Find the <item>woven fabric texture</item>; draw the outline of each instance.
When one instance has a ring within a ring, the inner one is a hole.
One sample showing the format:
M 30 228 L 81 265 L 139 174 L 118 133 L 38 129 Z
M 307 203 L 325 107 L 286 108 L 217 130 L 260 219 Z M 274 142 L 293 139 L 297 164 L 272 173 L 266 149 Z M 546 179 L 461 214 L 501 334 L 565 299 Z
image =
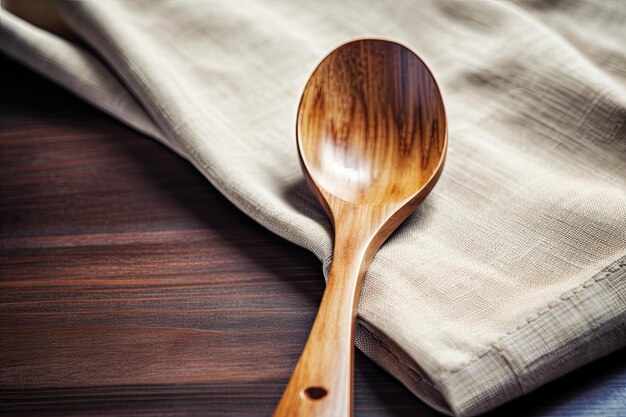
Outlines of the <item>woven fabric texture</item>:
M 110 1 L 102 2 L 46 2 L 48 22 L 34 24 L 2 9 L 2 51 L 183 156 L 240 209 L 275 233 L 316 253 L 327 273 L 332 252 L 332 226 L 306 186 L 298 162 L 294 133 L 297 105 L 307 78 L 321 58 L 339 44 L 356 37 L 383 36 L 409 46 L 427 62 L 440 82 L 450 124 L 447 165 L 435 190 L 379 251 L 367 272 L 360 302 L 356 345 L 426 402 L 440 411 L 457 415 L 476 415 L 525 393 L 566 372 L 626 345 L 626 56 L 622 45 L 626 37 L 626 4 L 622 1 L 347 1 Z

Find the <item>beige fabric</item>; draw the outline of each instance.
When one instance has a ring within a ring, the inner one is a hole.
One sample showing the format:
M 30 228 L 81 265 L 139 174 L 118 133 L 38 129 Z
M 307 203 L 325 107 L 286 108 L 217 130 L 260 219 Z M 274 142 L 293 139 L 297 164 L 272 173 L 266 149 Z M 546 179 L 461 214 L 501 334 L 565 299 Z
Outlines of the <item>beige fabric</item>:
M 297 160 L 294 133 L 296 106 L 308 76 L 322 56 L 347 39 L 365 36 L 388 36 L 411 47 L 425 59 L 440 81 L 447 107 L 450 133 L 448 161 L 439 184 L 423 204 L 379 251 L 367 274 L 359 308 L 358 346 L 430 405 L 449 414 L 474 415 L 497 406 L 591 360 L 626 345 L 626 71 L 623 43 L 626 38 L 626 4 L 622 1 L 497 2 L 461 1 L 315 2 L 221 1 L 123 1 L 55 3 L 61 17 L 82 43 L 71 43 L 2 11 L 2 51 L 142 132 L 163 142 L 189 160 L 238 207 L 270 230 L 316 253 L 328 271 L 331 253 L 330 224 L 304 183 Z

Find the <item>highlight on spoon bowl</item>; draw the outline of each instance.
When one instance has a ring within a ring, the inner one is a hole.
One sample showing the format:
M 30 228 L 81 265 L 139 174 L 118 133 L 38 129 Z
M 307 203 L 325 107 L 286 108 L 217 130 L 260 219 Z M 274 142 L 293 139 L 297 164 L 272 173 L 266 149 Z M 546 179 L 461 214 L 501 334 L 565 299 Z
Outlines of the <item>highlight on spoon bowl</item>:
M 363 278 L 368 265 L 382 244 L 433 188 L 442 171 L 447 147 L 447 125 L 443 101 L 436 82 L 429 69 L 415 53 L 395 42 L 377 39 L 360 39 L 341 45 L 322 60 L 311 76 L 303 92 L 297 116 L 297 132 L 298 150 L 305 178 L 332 221 L 334 232 L 333 260 L 321 304 L 308 340 L 274 415 L 278 417 L 342 417 L 352 415 L 352 382 L 356 309 Z

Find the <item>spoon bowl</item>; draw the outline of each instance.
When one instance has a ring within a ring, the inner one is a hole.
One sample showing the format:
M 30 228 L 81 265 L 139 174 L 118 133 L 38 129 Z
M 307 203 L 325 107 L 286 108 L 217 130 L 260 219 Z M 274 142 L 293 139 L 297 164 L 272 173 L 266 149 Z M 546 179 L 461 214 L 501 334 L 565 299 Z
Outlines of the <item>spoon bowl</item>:
M 302 96 L 297 119 L 297 134 L 299 151 L 306 171 L 314 179 L 317 188 L 345 201 L 358 204 L 386 204 L 404 201 L 418 193 L 441 167 L 446 143 L 446 121 L 443 103 L 438 87 L 430 71 L 418 56 L 402 45 L 385 40 L 360 40 L 345 44 L 326 57 L 312 74 Z
M 391 41 L 375 39 L 360 39 L 340 46 L 323 59 L 311 76 L 303 92 L 297 119 L 297 137 L 299 154 L 306 180 L 331 219 L 334 227 L 334 252 L 325 292 L 307 343 L 275 413 L 275 417 L 292 416 L 340 417 L 352 415 L 352 383 L 354 330 L 358 298 L 365 271 L 380 246 L 432 189 L 442 172 L 447 146 L 447 125 L 443 101 L 435 79 L 423 61 L 406 47 Z

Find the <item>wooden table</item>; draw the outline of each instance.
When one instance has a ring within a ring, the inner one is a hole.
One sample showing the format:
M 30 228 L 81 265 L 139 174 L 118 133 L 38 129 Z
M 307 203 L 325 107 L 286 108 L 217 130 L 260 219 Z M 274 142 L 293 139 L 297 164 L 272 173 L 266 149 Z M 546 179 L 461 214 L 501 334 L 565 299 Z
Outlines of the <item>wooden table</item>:
M 238 211 L 186 162 L 157 143 L 129 129 L 16 64 L 3 60 L 0 156 L 0 410 L 15 415 L 51 415 L 270 416 L 302 348 L 324 289 L 320 264 L 311 254 L 273 235 Z M 618 352 L 499 409 L 492 415 L 589 416 L 626 415 L 626 354 Z M 355 385 L 356 416 L 437 416 L 404 387 L 358 352 L 356 356 Z

